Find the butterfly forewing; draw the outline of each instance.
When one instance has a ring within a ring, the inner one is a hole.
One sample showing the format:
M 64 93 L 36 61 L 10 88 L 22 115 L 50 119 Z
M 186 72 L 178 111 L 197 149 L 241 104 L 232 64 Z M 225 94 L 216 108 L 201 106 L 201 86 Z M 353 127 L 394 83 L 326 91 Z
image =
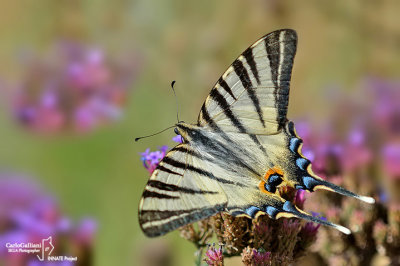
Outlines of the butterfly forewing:
M 218 182 L 222 180 L 217 180 L 213 173 L 209 172 L 200 156 L 196 157 L 189 145 L 185 144 L 180 144 L 171 150 L 160 163 L 148 182 L 139 205 L 139 222 L 144 232 L 149 236 L 156 236 L 161 235 L 178 228 L 186 224 L 191 223 L 225 210 L 226 200 L 226 196 Z
M 279 30 L 265 36 L 256 42 L 238 57 L 218 81 L 207 98 L 201 109 L 198 120 L 198 125 L 209 127 L 221 131 L 231 131 L 252 134 L 275 134 L 285 125 L 287 110 L 291 72 L 297 44 L 297 36 L 294 30 Z

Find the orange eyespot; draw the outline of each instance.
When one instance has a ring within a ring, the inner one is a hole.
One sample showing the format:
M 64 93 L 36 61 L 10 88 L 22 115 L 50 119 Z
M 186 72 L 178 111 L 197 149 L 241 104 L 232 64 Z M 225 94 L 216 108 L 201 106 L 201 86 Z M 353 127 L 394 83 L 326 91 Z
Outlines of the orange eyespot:
M 259 183 L 259 189 L 264 193 L 275 193 L 277 188 L 282 182 L 283 172 L 280 168 L 276 167 L 272 167 L 274 168 L 269 169 L 266 173 L 263 180 Z
M 269 169 L 266 173 L 264 177 L 264 180 L 268 181 L 269 177 L 274 174 L 279 174 L 277 175 L 283 176 L 283 171 L 278 167 L 274 166 L 273 168 Z
M 266 182 L 262 181 L 259 183 L 259 188 L 261 192 L 269 194 L 267 193 L 271 193 L 270 192 L 266 190 Z

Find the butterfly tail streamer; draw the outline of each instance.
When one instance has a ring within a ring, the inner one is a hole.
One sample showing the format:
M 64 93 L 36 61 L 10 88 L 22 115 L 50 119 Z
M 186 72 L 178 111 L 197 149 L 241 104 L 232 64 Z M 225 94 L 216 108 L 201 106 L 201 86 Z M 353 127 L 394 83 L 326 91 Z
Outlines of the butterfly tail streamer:
M 332 223 L 328 221 L 311 215 L 299 209 L 295 206 L 289 201 L 286 201 L 283 205 L 281 210 L 276 216 L 276 218 L 285 217 L 296 217 L 323 225 L 328 226 L 340 231 L 341 232 L 348 235 L 352 232 L 347 228 L 343 226 Z
M 321 190 L 327 190 L 335 192 L 345 196 L 352 197 L 360 200 L 370 204 L 374 204 L 375 203 L 375 199 L 371 197 L 365 196 L 361 196 L 357 194 L 347 190 L 341 187 L 321 179 L 317 179 L 312 177 L 307 176 L 309 177 L 303 177 L 303 183 L 305 184 L 306 188 L 310 190 L 310 191 Z

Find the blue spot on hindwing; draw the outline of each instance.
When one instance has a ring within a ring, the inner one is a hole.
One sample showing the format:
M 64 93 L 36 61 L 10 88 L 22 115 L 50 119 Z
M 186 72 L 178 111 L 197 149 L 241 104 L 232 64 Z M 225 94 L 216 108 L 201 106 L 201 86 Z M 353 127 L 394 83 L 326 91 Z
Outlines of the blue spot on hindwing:
M 296 153 L 299 146 L 302 141 L 301 139 L 297 138 L 291 138 L 290 141 L 289 149 L 293 152 Z
M 277 174 L 272 174 L 268 179 L 268 183 L 272 185 L 279 185 L 282 181 L 281 175 Z
M 261 210 L 257 207 L 255 206 L 251 206 L 249 207 L 245 210 L 245 213 L 249 215 L 250 217 L 254 218 L 256 213 Z
M 276 189 L 276 187 L 270 185 L 266 183 L 265 182 L 264 187 L 267 191 L 271 193 L 275 193 Z
M 307 159 L 303 158 L 299 157 L 301 158 L 296 159 L 296 164 L 301 170 L 305 171 L 307 166 L 308 166 L 309 162 Z
M 296 210 L 293 205 L 290 201 L 286 201 L 283 206 L 283 210 L 290 213 L 296 212 Z
M 295 187 L 296 190 L 300 189 L 304 189 L 304 186 L 299 184 L 296 184 Z
M 315 179 L 309 176 L 304 176 L 306 177 L 302 177 L 303 182 L 305 186 L 308 190 L 313 191 L 313 188 L 320 183 Z
M 276 216 L 279 212 L 280 211 L 276 208 L 271 206 L 267 206 L 265 209 L 266 213 L 272 218 L 275 218 Z

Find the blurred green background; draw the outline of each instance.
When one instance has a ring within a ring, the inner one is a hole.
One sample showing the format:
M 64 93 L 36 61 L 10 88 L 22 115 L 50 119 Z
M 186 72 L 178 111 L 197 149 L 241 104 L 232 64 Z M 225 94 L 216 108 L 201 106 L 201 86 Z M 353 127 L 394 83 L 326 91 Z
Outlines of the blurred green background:
M 173 251 L 174 265 L 192 265 L 195 248 L 175 232 L 157 240 L 148 240 L 140 230 L 137 217 L 138 203 L 149 174 L 142 166 L 139 153 L 149 147 L 153 150 L 164 144 L 172 146 L 173 130 L 135 144 L 134 137 L 152 133 L 174 124 L 176 116 L 175 100 L 170 88 L 170 81 L 175 80 L 182 121 L 194 122 L 203 101 L 217 79 L 240 53 L 258 38 L 278 28 L 293 28 L 298 32 L 299 40 L 292 78 L 289 114 L 289 118 L 310 116 L 322 120 L 330 105 L 328 89 L 334 87 L 351 90 L 363 77 L 370 75 L 398 79 L 400 66 L 400 2 L 395 0 L 375 1 L 336 1 L 254 0 L 192 1 L 176 0 L 154 1 L 75 1 L 26 0 L 21 1 L 1 1 L 0 20 L 0 75 L 3 86 L 1 95 L 0 132 L 0 168 L 4 170 L 22 173 L 35 177 L 58 198 L 64 212 L 72 217 L 93 216 L 99 223 L 95 246 L 95 265 L 137 265 L 139 256 L 156 250 L 156 242 L 168 241 L 167 247 Z M 17 125 L 10 115 L 8 96 L 24 71 L 24 66 L 18 59 L 21 52 L 28 49 L 44 55 L 55 40 L 73 39 L 102 47 L 108 55 L 127 53 L 139 54 L 141 59 L 138 74 L 131 86 L 121 121 L 100 128 L 87 134 L 63 134 L 49 136 L 32 133 Z

